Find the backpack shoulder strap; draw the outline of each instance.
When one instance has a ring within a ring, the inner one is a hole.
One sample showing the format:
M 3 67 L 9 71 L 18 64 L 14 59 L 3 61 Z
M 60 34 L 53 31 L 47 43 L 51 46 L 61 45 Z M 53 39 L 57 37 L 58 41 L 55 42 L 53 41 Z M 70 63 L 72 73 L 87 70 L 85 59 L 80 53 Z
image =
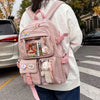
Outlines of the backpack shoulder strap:
M 65 3 L 62 1 L 58 1 L 54 2 L 54 3 L 49 10 L 46 15 L 46 19 L 50 19 L 53 15 L 57 9 L 57 7 L 58 9 L 60 5 Z

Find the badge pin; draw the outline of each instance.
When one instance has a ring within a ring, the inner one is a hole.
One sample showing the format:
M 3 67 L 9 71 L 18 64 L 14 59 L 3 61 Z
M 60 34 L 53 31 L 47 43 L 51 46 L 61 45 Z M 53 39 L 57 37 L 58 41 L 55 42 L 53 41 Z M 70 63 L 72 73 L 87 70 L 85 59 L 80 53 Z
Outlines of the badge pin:
M 30 34 L 27 32 L 25 32 L 23 36 L 24 39 L 26 35 L 27 36 Z
M 26 67 L 25 63 L 24 65 L 23 63 L 21 66 L 22 69 L 25 69 Z
M 32 64 L 29 64 L 28 67 L 30 69 L 34 69 L 36 67 Z
M 26 36 L 30 34 L 27 32 L 24 33 L 25 37 Z
M 26 33 L 26 35 L 29 35 L 29 33 Z
M 22 37 L 25 38 L 25 35 Z

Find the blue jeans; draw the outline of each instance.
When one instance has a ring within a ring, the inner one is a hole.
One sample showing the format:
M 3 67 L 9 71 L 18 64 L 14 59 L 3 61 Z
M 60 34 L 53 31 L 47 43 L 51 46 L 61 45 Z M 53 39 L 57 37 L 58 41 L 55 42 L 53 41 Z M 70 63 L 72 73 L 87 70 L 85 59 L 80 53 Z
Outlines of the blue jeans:
M 78 87 L 72 90 L 68 91 L 58 91 L 46 89 L 36 86 L 35 87 L 38 93 L 40 100 L 80 100 L 80 87 Z

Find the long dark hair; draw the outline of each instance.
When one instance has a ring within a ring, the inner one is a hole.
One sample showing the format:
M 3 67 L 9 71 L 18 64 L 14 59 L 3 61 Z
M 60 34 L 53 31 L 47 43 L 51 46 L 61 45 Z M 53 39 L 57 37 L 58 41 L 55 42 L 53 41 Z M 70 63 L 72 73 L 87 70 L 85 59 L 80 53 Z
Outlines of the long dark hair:
M 32 11 L 35 12 L 39 9 L 41 8 L 43 2 L 43 4 L 44 8 L 48 3 L 49 0 L 32 0 Z

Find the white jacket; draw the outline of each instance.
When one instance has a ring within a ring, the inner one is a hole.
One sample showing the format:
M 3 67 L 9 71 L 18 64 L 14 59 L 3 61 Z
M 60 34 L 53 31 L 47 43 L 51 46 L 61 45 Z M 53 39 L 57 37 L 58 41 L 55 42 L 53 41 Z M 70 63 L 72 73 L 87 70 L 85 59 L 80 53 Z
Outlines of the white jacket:
M 41 86 L 39 87 L 41 87 L 53 90 L 58 90 L 62 91 L 71 90 L 79 86 L 80 86 L 80 78 L 79 71 L 74 55 L 73 51 L 74 52 L 81 46 L 82 38 L 82 33 L 79 26 L 77 19 L 72 9 L 69 5 L 65 4 L 62 4 L 56 11 L 53 16 L 51 20 L 55 25 L 61 33 L 69 33 L 69 37 L 66 37 L 63 41 L 63 46 L 66 51 L 67 51 L 69 47 L 69 61 L 70 69 L 68 78 L 64 84 L 58 85 Z M 22 31 L 24 27 L 25 27 L 30 23 L 32 19 L 30 17 L 27 13 L 28 12 L 24 12 L 24 13 L 21 20 L 20 27 L 20 32 Z M 47 8 L 42 7 L 41 10 L 45 15 L 49 9 L 56 0 L 50 0 L 47 6 L 45 7 Z M 38 17 L 40 17 L 39 15 Z

